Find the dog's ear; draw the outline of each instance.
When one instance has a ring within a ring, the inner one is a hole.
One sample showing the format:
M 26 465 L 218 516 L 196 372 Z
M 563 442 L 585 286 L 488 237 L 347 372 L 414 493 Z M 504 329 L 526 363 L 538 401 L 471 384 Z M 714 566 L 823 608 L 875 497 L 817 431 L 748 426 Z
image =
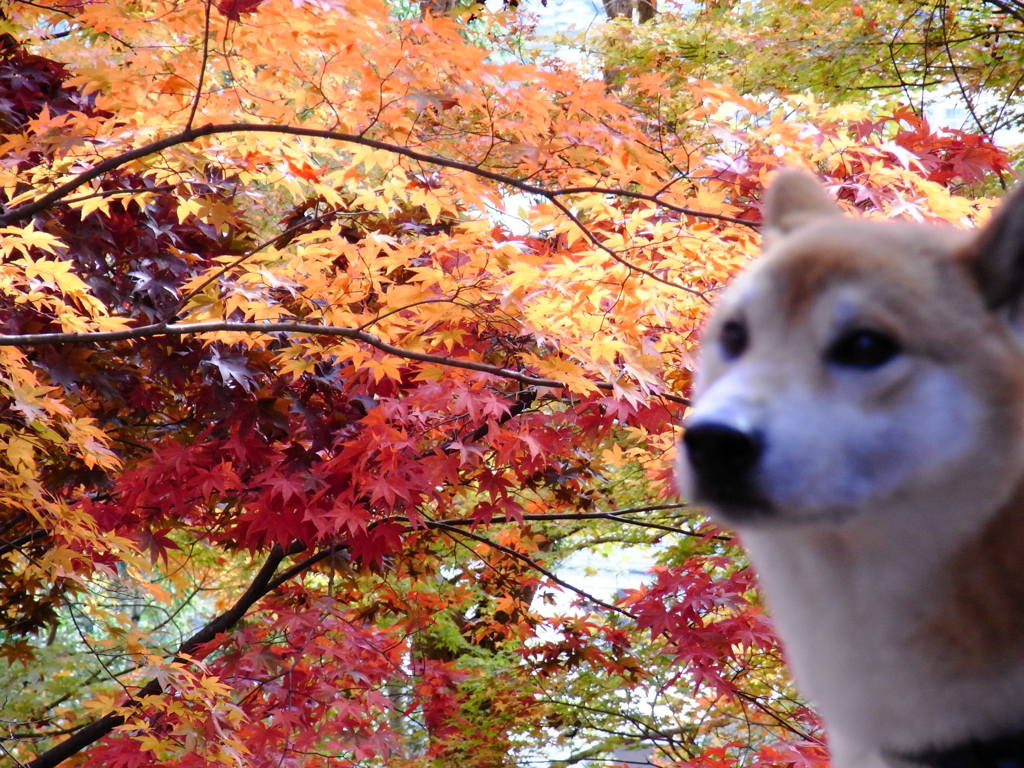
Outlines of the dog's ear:
M 991 310 L 1007 313 L 1016 324 L 1021 324 L 1020 310 L 1024 300 L 1024 185 L 1019 185 L 1005 200 L 978 234 L 961 253 L 974 275 L 985 302 Z
M 762 236 L 767 241 L 784 235 L 818 218 L 841 215 L 841 211 L 826 193 L 824 189 L 817 179 L 804 172 L 790 169 L 779 172 L 768 187 L 763 208 L 763 225 Z

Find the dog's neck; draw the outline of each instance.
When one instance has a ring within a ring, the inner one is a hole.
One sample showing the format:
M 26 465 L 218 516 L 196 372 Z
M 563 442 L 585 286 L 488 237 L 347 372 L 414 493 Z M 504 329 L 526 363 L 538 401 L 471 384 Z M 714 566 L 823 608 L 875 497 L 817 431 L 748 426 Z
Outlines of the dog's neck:
M 956 550 L 945 571 L 950 581 L 949 597 L 936 617 L 935 636 L 945 641 L 950 655 L 961 660 L 1003 668 L 1014 659 L 1024 658 L 1024 581 L 1021 577 L 1021 544 L 1024 540 L 1024 486 L 1020 486 L 975 536 L 969 538 Z
M 927 750 L 910 755 L 902 755 L 897 758 L 914 764 L 931 768 L 1024 768 L 1024 725 L 1020 731 L 1007 733 L 994 738 L 966 742 L 947 748 Z
M 764 529 L 745 532 L 742 537 L 757 570 L 797 680 L 826 717 L 834 736 L 853 743 L 889 744 L 895 750 L 927 744 L 939 747 L 967 742 L 980 733 L 1006 732 L 1022 725 L 1006 719 L 1005 695 L 992 695 L 993 689 L 1024 689 L 1024 581 L 1019 577 L 1021 544 L 1024 539 L 1024 485 L 1020 485 L 988 511 L 978 506 L 982 499 L 945 499 L 953 507 L 935 515 L 943 500 L 933 499 L 918 508 L 880 511 L 867 524 L 836 529 Z M 927 518 L 947 520 L 948 528 L 927 525 Z M 912 659 L 899 649 L 918 648 Z

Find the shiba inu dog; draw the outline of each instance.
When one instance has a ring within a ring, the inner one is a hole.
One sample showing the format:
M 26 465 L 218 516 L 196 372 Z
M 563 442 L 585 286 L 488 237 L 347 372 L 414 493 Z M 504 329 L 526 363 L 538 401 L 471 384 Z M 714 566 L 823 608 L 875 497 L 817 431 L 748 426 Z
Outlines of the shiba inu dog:
M 1012 194 L 987 225 L 975 234 L 925 225 L 844 216 L 813 178 L 791 170 L 778 175 L 765 200 L 763 256 L 725 291 L 704 332 L 701 362 L 678 465 L 683 494 L 708 507 L 716 519 L 738 531 L 756 569 L 796 681 L 822 714 L 836 768 L 936 766 L 943 768 L 1024 768 L 1024 192 Z

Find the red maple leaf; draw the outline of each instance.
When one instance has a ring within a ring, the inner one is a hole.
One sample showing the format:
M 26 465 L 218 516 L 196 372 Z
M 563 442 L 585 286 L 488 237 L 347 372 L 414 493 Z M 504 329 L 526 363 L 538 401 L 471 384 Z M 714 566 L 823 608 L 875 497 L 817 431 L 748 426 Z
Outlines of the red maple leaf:
M 242 14 L 255 12 L 265 0 L 215 0 L 214 5 L 228 20 L 236 21 L 240 20 Z

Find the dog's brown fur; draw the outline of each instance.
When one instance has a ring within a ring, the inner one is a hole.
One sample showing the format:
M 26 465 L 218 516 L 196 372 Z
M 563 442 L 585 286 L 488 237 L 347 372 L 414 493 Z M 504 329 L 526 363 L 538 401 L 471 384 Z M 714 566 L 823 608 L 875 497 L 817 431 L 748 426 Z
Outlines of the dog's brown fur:
M 805 174 L 786 172 L 772 186 L 765 208 L 765 255 L 726 292 L 708 325 L 680 473 L 682 489 L 740 532 L 759 573 L 798 681 L 821 709 L 838 768 L 885 768 L 914 764 L 912 756 L 1024 729 L 1024 379 L 1024 192 L 1011 195 L 989 225 L 974 235 L 946 228 L 842 216 L 820 186 Z

